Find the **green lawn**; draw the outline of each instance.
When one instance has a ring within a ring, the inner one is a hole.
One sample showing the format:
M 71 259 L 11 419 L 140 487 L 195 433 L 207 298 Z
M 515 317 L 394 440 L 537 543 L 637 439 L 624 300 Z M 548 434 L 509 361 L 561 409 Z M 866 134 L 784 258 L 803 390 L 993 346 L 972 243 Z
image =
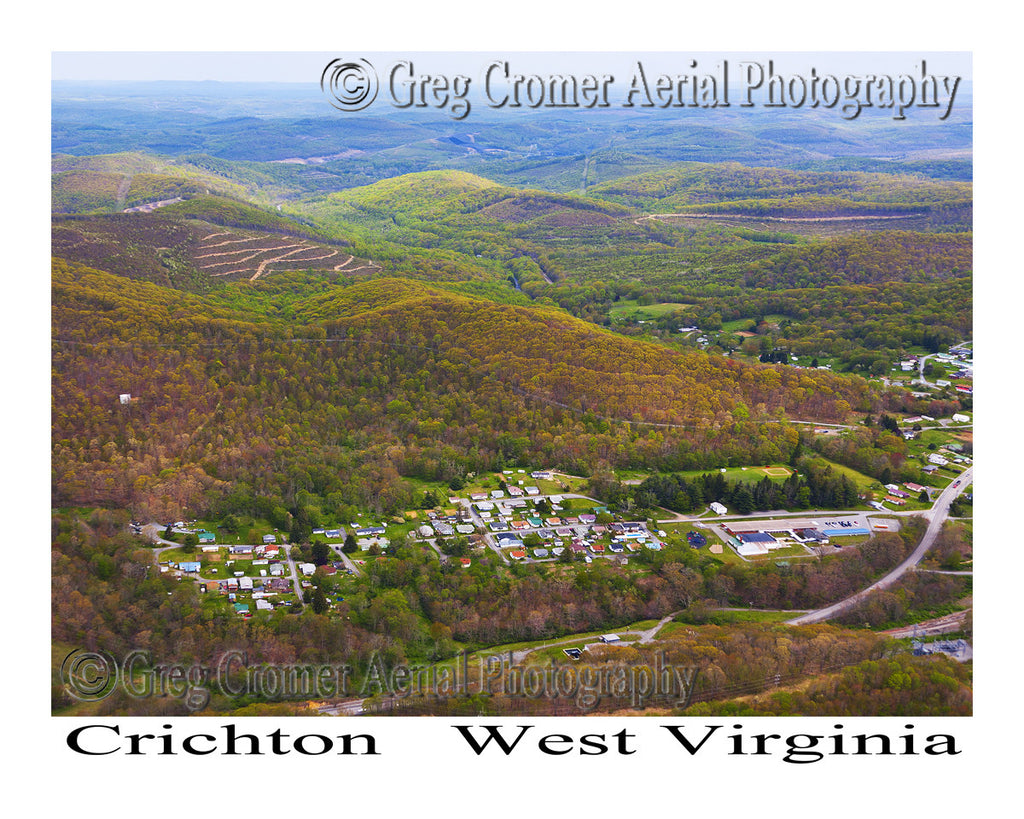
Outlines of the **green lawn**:
M 851 536 L 833 536 L 829 538 L 830 544 L 831 546 L 845 547 L 858 545 L 868 540 L 870 536 L 856 535 Z
M 669 302 L 647 305 L 639 305 L 636 300 L 620 300 L 610 308 L 609 315 L 612 319 L 631 320 L 652 320 L 663 316 L 674 311 L 683 309 L 692 305 L 688 303 Z
M 160 554 L 159 559 L 162 562 L 173 562 L 173 563 L 202 561 L 204 554 L 198 546 L 191 550 L 183 547 L 178 548 L 169 548 Z
M 719 609 L 709 609 L 706 613 L 708 623 L 721 624 L 746 623 L 781 623 L 798 616 L 804 612 L 796 611 L 774 611 Z M 691 629 L 693 625 L 685 621 L 686 614 L 682 614 L 679 621 L 667 624 L 659 633 L 659 637 L 668 637 Z
M 261 545 L 263 536 L 269 534 L 276 534 L 278 543 L 287 541 L 288 532 L 279 532 L 266 519 L 239 518 L 240 526 L 237 534 L 233 534 L 222 528 L 218 528 L 219 520 L 198 520 L 192 527 L 195 531 L 204 530 L 216 534 L 216 545 Z M 179 539 L 185 536 L 180 534 Z
M 231 558 L 228 554 L 227 548 L 221 548 L 219 554 L 220 560 L 211 560 L 211 554 L 202 552 L 198 546 L 192 553 L 182 548 L 174 548 L 160 554 L 159 559 L 161 563 L 201 562 L 201 568 L 200 575 L 205 578 L 210 578 L 222 580 L 234 577 L 235 572 L 242 572 L 244 576 L 256 578 L 260 577 L 260 570 L 267 570 L 269 575 L 269 565 L 253 565 L 252 559 Z
M 844 475 L 854 482 L 860 494 L 868 491 L 877 493 L 885 491 L 883 485 L 876 479 L 866 475 L 844 465 L 829 460 L 820 456 L 816 456 L 813 460 L 814 464 L 823 468 L 827 466 L 831 467 L 833 472 Z
M 793 468 L 785 464 L 771 464 L 763 467 L 759 466 L 732 467 L 716 469 L 693 470 L 674 473 L 689 480 L 699 477 L 704 474 L 719 472 L 730 482 L 757 483 L 767 476 L 774 482 L 781 483 L 787 480 L 786 476 L 780 475 L 766 475 L 764 469 L 786 470 L 792 472 Z M 645 475 L 637 472 L 637 477 L 642 479 Z
M 780 560 L 787 560 L 793 558 L 814 558 L 803 546 L 798 544 L 787 548 L 771 550 L 765 555 L 758 555 L 747 558 L 753 562 L 766 562 Z
M 540 480 L 532 478 L 530 474 L 533 471 L 541 471 L 541 467 L 512 468 L 512 474 L 482 473 L 467 481 L 463 489 L 456 492 L 446 490 L 442 499 L 445 506 L 449 495 L 467 498 L 476 493 L 485 493 L 489 494 L 492 490 L 499 489 L 499 477 L 510 486 L 520 486 L 519 481 L 523 481 L 522 486 L 537 486 L 542 494 L 558 494 L 568 491 L 579 493 L 586 484 L 586 480 L 563 479 L 558 477 L 554 480 Z M 567 491 L 563 486 L 563 481 L 570 487 Z

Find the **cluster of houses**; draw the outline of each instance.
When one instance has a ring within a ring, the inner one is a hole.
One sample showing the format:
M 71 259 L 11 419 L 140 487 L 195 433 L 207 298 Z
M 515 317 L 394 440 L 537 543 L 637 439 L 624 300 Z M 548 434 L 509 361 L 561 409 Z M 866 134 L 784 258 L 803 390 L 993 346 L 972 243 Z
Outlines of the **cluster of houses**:
M 963 445 L 955 442 L 951 442 L 940 447 L 938 451 L 929 453 L 927 457 L 927 463 L 921 469 L 927 474 L 933 474 L 943 467 L 953 464 L 964 467 L 972 464 L 972 457 L 963 454 Z
M 869 505 L 880 511 L 892 511 L 891 506 L 899 507 L 905 505 L 908 499 L 919 496 L 922 491 L 926 491 L 928 488 L 913 482 L 906 482 L 901 486 L 891 483 L 885 485 L 887 495 L 882 501 L 870 501 Z M 890 506 L 883 505 L 888 503 Z
M 622 555 L 635 552 L 642 548 L 658 551 L 663 547 L 657 536 L 649 532 L 643 522 L 617 522 L 606 524 L 597 524 L 595 515 L 585 514 L 577 517 L 551 518 L 541 521 L 531 517 L 528 522 L 538 522 L 539 526 L 527 529 L 539 537 L 543 545 L 533 548 L 530 555 L 522 539 L 524 532 L 503 532 L 495 536 L 500 549 L 509 549 L 509 557 L 517 560 L 531 557 L 536 560 L 556 559 L 566 551 L 589 562 L 595 557 Z M 553 524 L 557 520 L 561 525 Z
M 958 368 L 952 373 L 952 377 L 956 378 L 965 379 L 973 378 L 973 352 L 968 349 L 957 346 L 950 348 L 948 353 L 940 353 L 936 355 L 936 358 L 944 363 L 953 365 Z
M 363 551 L 367 551 L 376 545 L 381 552 L 385 552 L 390 544 L 389 540 L 385 537 L 386 527 L 378 525 L 363 525 L 353 524 L 352 527 L 358 547 Z M 344 537 L 344 531 L 340 529 L 333 529 L 317 528 L 312 530 L 312 535 L 321 535 L 327 539 L 339 539 Z
M 255 611 L 272 611 L 275 604 L 269 599 L 280 594 L 288 594 L 294 590 L 284 561 L 279 559 L 281 551 L 273 534 L 264 535 L 261 545 L 240 545 L 222 546 L 215 544 L 215 534 L 202 529 L 196 532 L 199 539 L 201 552 L 205 554 L 216 554 L 226 549 L 227 559 L 215 566 L 207 564 L 206 573 L 217 574 L 223 569 L 229 576 L 222 580 L 206 580 L 199 583 L 199 592 L 204 593 L 218 592 L 227 596 L 236 613 L 245 617 L 251 617 Z M 191 576 L 197 577 L 204 571 L 202 560 L 160 563 L 161 573 L 174 571 L 180 579 Z M 236 561 L 244 561 L 259 573 L 258 577 L 251 576 L 245 572 L 237 570 Z
M 964 384 L 955 384 L 949 379 L 968 380 L 973 380 L 973 363 L 972 352 L 968 349 L 956 346 L 950 348 L 948 353 L 937 353 L 934 358 L 947 365 L 952 365 L 956 367 L 947 379 L 936 379 L 935 386 L 942 388 L 953 386 L 957 392 L 968 395 L 973 394 L 973 386 Z M 909 357 L 900 361 L 900 369 L 904 372 L 910 372 L 916 370 L 919 364 L 919 359 L 915 357 Z
M 568 551 L 589 561 L 593 556 L 607 556 L 635 551 L 639 548 L 661 549 L 661 542 L 640 522 L 598 524 L 597 517 L 607 507 L 599 506 L 585 512 L 569 512 L 564 507 L 565 501 L 562 495 L 543 495 L 540 486 L 526 484 L 525 476 L 516 486 L 511 480 L 504 483 L 503 488 L 469 494 L 468 498 L 449 497 L 450 509 L 427 512 L 427 521 L 417 527 L 416 534 L 425 540 L 440 537 L 466 536 L 474 547 L 486 546 L 486 533 L 513 560 L 554 560 Z M 536 481 L 553 480 L 553 474 L 547 471 L 532 471 L 528 476 Z M 462 566 L 472 565 L 469 558 L 460 558 Z M 524 540 L 533 541 L 529 548 Z

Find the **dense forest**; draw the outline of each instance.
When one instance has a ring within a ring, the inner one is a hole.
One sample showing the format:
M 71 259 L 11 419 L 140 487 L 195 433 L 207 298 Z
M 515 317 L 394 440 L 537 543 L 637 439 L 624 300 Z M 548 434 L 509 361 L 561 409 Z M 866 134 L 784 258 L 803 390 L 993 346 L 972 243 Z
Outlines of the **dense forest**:
M 162 519 L 208 508 L 218 498 L 270 494 L 291 505 L 300 491 L 314 493 L 326 507 L 351 505 L 392 512 L 409 503 L 401 475 L 441 480 L 497 466 L 504 460 L 535 459 L 586 474 L 599 464 L 680 469 L 788 460 L 798 440 L 795 430 L 780 422 L 789 413 L 841 421 L 851 409 L 875 412 L 887 399 L 861 381 L 822 372 L 742 365 L 726 359 L 625 340 L 556 311 L 507 306 L 406 281 L 381 279 L 338 286 L 315 278 L 310 283 L 322 293 L 297 298 L 281 277 L 224 290 L 211 297 L 191 295 L 57 261 L 54 266 L 54 498 L 57 505 L 112 504 Z M 131 404 L 117 403 L 122 393 L 132 394 Z

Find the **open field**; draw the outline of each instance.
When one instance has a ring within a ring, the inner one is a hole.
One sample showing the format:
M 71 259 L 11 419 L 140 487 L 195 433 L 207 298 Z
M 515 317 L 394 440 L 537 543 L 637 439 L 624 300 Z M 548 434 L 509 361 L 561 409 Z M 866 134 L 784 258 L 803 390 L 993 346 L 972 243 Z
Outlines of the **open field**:
M 693 303 L 677 302 L 668 302 L 645 305 L 638 304 L 636 300 L 620 300 L 610 307 L 609 314 L 612 319 L 622 319 L 638 321 L 654 319 L 684 308 L 689 306 Z

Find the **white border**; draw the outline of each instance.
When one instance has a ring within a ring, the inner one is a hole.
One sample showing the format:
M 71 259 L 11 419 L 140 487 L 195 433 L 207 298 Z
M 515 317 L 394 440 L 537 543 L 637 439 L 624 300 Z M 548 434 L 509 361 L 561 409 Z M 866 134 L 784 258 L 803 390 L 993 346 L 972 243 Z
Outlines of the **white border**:
M 8 529 L 9 534 L 30 534 L 11 543 L 30 565 L 26 580 L 45 571 L 43 538 L 33 534 L 45 526 L 48 458 L 47 363 L 48 198 L 42 174 L 49 174 L 48 83 L 50 50 L 371 50 L 551 50 L 678 51 L 811 50 L 974 51 L 976 134 L 976 345 L 983 420 L 975 440 L 982 457 L 976 533 L 977 565 L 994 575 L 993 550 L 1011 548 L 986 521 L 999 510 L 1013 509 L 1010 483 L 990 453 L 998 436 L 1005 460 L 1012 442 L 1010 370 L 996 367 L 1013 342 L 1003 326 L 1016 324 L 1015 307 L 1021 303 L 1014 253 L 1006 238 L 1018 232 L 998 188 L 1015 191 L 1016 137 L 1009 120 L 1016 110 L 1016 44 L 1008 42 L 1009 22 L 953 2 L 903 7 L 872 1 L 827 10 L 818 3 L 730 4 L 650 4 L 607 7 L 578 3 L 558 7 L 536 1 L 511 4 L 402 4 L 356 9 L 347 4 L 272 8 L 188 2 L 147 6 L 134 2 L 105 3 L 102 8 L 61 3 L 29 12 L 40 38 L 5 56 L 5 77 L 16 86 L 5 129 L 29 138 L 7 148 L 18 156 L 4 208 L 24 253 L 9 260 L 8 298 L 29 297 L 30 309 L 4 326 L 8 362 L 15 366 L 8 433 L 27 426 L 33 433 L 8 462 L 5 498 L 18 509 L 28 471 L 30 515 Z M 1013 780 L 1004 770 L 1013 740 L 1014 685 L 1007 662 L 1017 649 L 1000 626 L 1014 615 L 1008 572 L 979 581 L 979 666 L 974 719 L 941 721 L 966 747 L 960 758 L 835 759 L 812 765 L 710 757 L 711 764 L 670 753 L 653 720 L 587 718 L 587 731 L 624 727 L 645 737 L 645 751 L 629 758 L 476 760 L 432 720 L 357 720 L 343 730 L 372 730 L 390 750 L 385 758 L 326 764 L 292 757 L 226 760 L 149 757 L 141 760 L 75 758 L 63 745 L 69 721 L 49 718 L 48 596 L 29 586 L 5 607 L 17 662 L 7 664 L 7 705 L 15 719 L 3 743 L 17 766 L 11 778 L 37 806 L 67 806 L 87 816 L 127 809 L 157 816 L 207 810 L 322 811 L 474 810 L 500 816 L 537 812 L 665 808 L 674 812 L 710 811 L 786 817 L 805 812 L 857 817 L 872 808 L 887 815 L 899 809 L 969 809 L 996 802 Z M 776 733 L 808 730 L 809 720 L 756 720 Z M 881 720 L 845 720 L 843 724 L 879 730 Z M 576 729 L 578 721 L 555 720 L 561 730 Z M 27 775 L 33 769 L 44 772 L 46 783 Z M 32 403 L 18 401 L 25 385 Z M 271 729 L 263 719 L 253 729 Z

